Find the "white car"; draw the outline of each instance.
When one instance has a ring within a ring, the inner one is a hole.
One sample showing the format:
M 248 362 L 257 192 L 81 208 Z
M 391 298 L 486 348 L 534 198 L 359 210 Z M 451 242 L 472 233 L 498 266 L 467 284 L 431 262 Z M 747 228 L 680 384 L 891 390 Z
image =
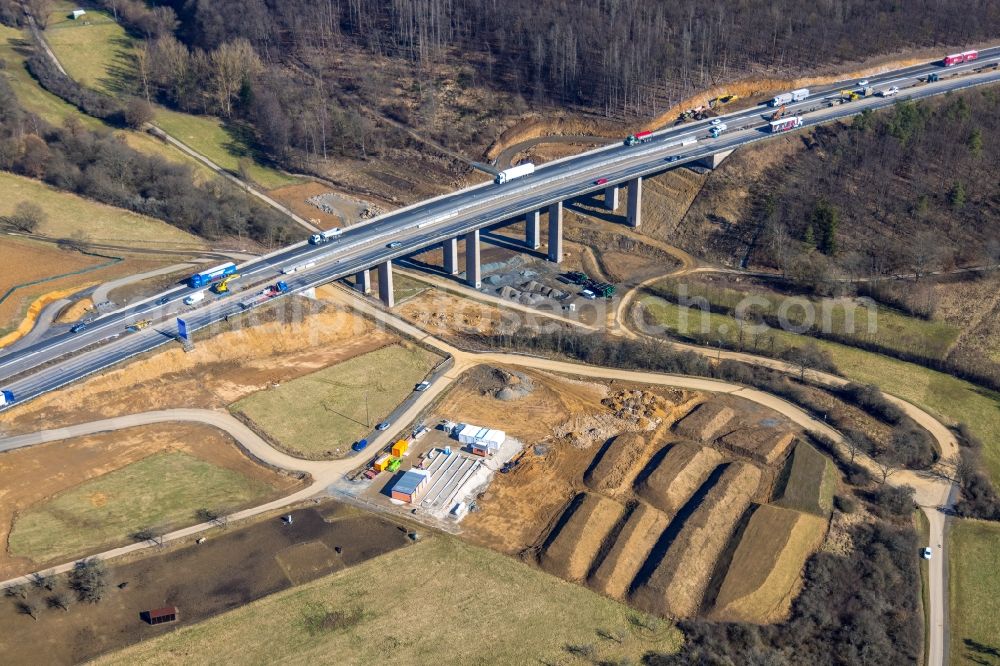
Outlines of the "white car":
M 414 391 L 421 392 L 426 390 L 430 387 L 431 383 L 428 381 L 423 381 L 416 385 Z
M 899 88 L 895 86 L 890 87 L 890 88 L 883 90 L 878 94 L 883 97 L 888 97 L 896 95 L 899 91 Z
M 932 551 L 931 547 L 924 547 L 921 552 L 921 557 L 926 560 L 930 560 L 932 557 Z
M 862 87 L 869 85 L 869 80 L 865 79 L 858 81 L 857 86 Z
M 718 118 L 714 118 L 716 119 L 711 120 L 711 125 L 719 125 L 722 121 L 722 120 Z

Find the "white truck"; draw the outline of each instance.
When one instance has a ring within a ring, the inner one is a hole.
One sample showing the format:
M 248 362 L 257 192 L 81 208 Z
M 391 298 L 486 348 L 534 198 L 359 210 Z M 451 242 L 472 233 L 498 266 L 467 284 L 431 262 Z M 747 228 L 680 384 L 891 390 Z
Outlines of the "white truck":
M 344 229 L 340 228 L 334 228 L 329 230 L 311 235 L 309 240 L 310 244 L 317 245 L 325 243 L 341 235 Z
M 535 164 L 528 162 L 510 168 L 499 172 L 495 179 L 495 184 L 503 184 L 517 178 L 523 177 L 533 173 L 535 169 Z
M 877 94 L 882 97 L 889 97 L 898 94 L 899 89 L 896 85 L 891 87 L 880 91 Z
M 809 89 L 805 88 L 794 90 L 788 93 L 785 93 L 775 96 L 768 104 L 773 107 L 779 107 L 794 102 L 802 101 L 809 96 Z
M 183 301 L 185 305 L 193 305 L 200 302 L 204 300 L 205 296 L 205 291 L 200 291 L 192 294 L 187 297 Z
M 727 125 L 723 123 L 719 123 L 710 127 L 709 133 L 712 138 L 717 138 L 728 129 Z

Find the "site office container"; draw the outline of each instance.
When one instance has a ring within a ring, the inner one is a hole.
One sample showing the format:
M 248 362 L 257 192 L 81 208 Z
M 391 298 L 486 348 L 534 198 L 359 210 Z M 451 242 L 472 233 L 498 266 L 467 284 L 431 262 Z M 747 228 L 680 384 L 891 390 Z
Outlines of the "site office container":
M 392 448 L 392 455 L 396 457 L 402 457 L 407 450 L 409 445 L 409 441 L 405 439 L 401 439 L 394 444 Z

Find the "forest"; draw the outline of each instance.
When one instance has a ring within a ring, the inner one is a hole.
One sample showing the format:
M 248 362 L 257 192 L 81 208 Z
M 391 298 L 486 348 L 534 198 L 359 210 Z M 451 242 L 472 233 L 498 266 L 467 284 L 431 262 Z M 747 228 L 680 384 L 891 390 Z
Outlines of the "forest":
M 599 0 L 595 2 L 459 0 L 168 0 L 153 8 L 138 0 L 99 0 L 135 34 L 148 39 L 138 58 L 137 92 L 188 111 L 209 112 L 251 124 L 268 154 L 287 163 L 301 157 L 366 156 L 373 133 L 362 111 L 385 100 L 385 85 L 376 69 L 366 69 L 372 59 L 387 58 L 405 68 L 417 83 L 416 98 L 425 97 L 442 70 L 450 71 L 464 88 L 482 86 L 506 97 L 506 113 L 516 113 L 529 100 L 538 105 L 559 105 L 618 119 L 655 115 L 695 91 L 745 76 L 787 76 L 911 48 L 966 44 L 987 38 L 1000 19 L 1000 4 L 986 1 L 926 0 L 830 0 L 812 4 L 789 0 L 681 0 L 667 3 L 642 0 Z

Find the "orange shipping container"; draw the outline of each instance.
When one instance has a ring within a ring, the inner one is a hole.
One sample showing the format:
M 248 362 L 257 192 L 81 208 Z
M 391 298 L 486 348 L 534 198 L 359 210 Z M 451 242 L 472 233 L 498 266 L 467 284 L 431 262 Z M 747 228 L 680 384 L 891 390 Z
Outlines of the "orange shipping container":
M 398 441 L 393 445 L 392 450 L 392 455 L 395 457 L 400 457 L 407 451 L 409 442 L 407 440 L 403 439 Z
M 391 460 L 391 456 L 387 454 L 381 457 L 375 461 L 374 466 L 376 470 L 380 472 L 385 471 L 388 465 Z

